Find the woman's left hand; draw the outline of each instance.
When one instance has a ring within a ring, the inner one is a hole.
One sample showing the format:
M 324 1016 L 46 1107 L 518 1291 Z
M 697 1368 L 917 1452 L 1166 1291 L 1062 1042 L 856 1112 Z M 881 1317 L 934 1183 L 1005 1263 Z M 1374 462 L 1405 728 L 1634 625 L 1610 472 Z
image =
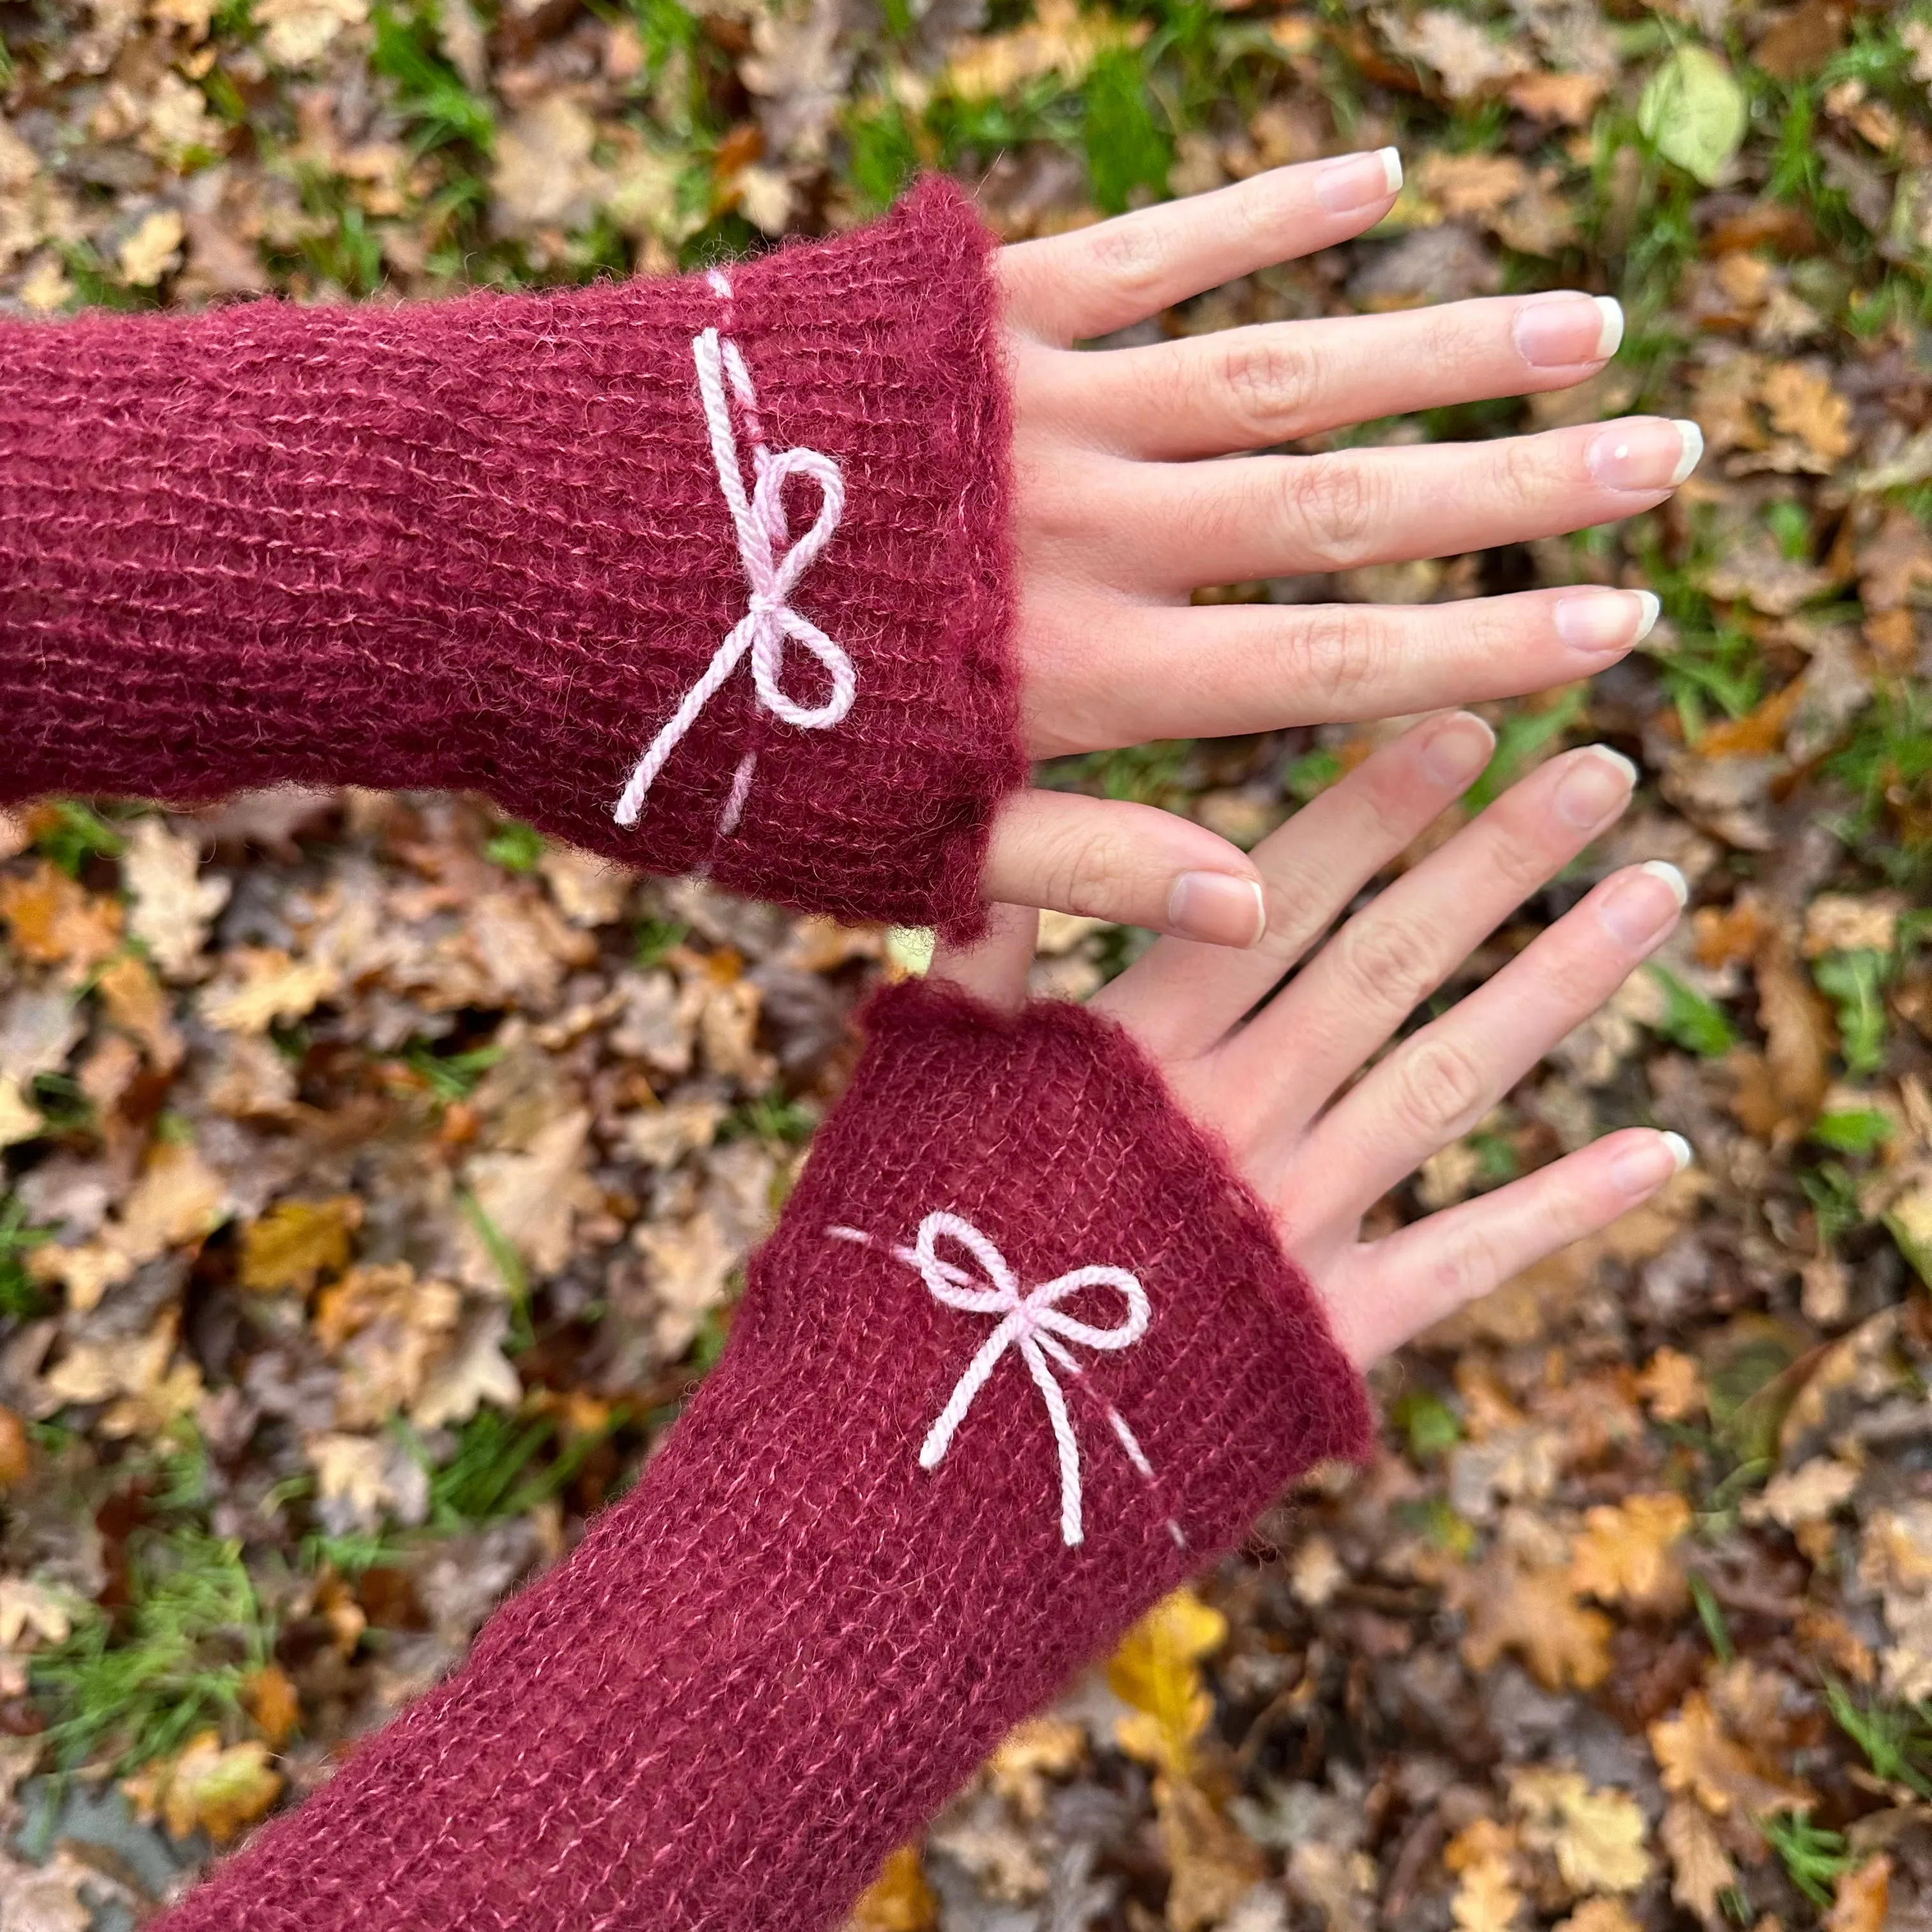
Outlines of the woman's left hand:
M 1241 454 L 1403 412 L 1571 387 L 1603 370 L 1622 336 L 1617 303 L 1578 291 L 1496 297 L 1390 314 L 1276 322 L 1090 353 L 1078 346 L 1254 271 L 1355 238 L 1388 213 L 1401 176 L 1392 148 L 1282 168 L 1221 190 L 1002 250 L 995 259 L 1014 418 L 1013 548 L 1019 601 L 1014 641 L 1028 752 L 1036 758 L 1174 738 L 1246 734 L 1301 724 L 1390 718 L 1539 690 L 1588 676 L 1621 658 L 1648 630 L 1658 606 L 1648 591 L 1578 586 L 1423 605 L 1221 604 L 1188 608 L 1200 587 L 1464 553 L 1564 532 L 1655 508 L 1688 476 L 1702 446 L 1695 424 L 1647 416 L 1473 442 L 1341 449 L 1321 454 Z M 1130 804 L 1034 790 L 1008 800 L 995 826 L 982 888 L 988 899 L 1084 912 L 1236 946 L 1252 944 L 1259 926 L 1253 872 L 1240 854 L 1199 826 Z

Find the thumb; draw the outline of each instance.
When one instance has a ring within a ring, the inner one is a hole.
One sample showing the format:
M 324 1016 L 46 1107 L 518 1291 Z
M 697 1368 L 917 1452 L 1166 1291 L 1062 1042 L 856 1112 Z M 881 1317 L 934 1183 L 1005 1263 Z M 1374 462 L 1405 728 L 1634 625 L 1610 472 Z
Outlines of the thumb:
M 1094 799 L 1082 794 L 1034 790 L 1007 800 L 995 823 L 981 888 L 984 899 L 1092 916 L 1203 942 L 1246 949 L 1258 942 L 1265 926 L 1264 898 L 1258 868 L 1238 848 L 1191 820 L 1145 805 Z

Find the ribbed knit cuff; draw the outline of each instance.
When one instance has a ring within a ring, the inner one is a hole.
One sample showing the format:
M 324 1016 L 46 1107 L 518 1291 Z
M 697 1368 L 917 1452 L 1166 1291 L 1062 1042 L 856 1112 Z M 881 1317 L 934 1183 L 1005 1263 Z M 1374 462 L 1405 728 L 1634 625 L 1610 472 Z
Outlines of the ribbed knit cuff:
M 1045 1005 L 1005 1020 L 937 988 L 892 990 L 869 1010 L 870 1045 L 849 1096 L 822 1132 L 776 1235 L 758 1257 L 726 1354 L 632 1495 L 596 1520 L 576 1552 L 492 1619 L 462 1670 L 371 1742 L 293 1817 L 272 1826 L 166 1922 L 172 1932 L 574 1932 L 586 1926 L 664 1932 L 826 1932 L 893 1846 L 914 1835 L 1012 1723 L 1043 1703 L 1163 1592 L 1231 1544 L 1293 1475 L 1321 1457 L 1360 1453 L 1369 1430 L 1364 1391 L 1258 1208 L 1118 1028 L 1074 1007 Z
M 8 721 L 0 801 L 74 790 L 192 800 L 274 782 L 476 788 L 560 838 L 667 874 L 704 868 L 735 890 L 842 916 L 970 928 L 993 807 L 1024 777 L 1009 644 L 1008 420 L 987 237 L 956 188 L 932 181 L 873 228 L 703 274 L 568 291 L 345 310 L 260 302 L 203 315 L 0 324 L 0 712 Z

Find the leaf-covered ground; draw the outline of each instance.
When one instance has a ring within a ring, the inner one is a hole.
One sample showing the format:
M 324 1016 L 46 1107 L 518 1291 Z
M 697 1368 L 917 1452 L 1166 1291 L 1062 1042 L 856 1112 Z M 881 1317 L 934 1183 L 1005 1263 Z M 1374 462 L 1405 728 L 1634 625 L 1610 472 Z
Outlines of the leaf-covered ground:
M 1710 455 L 1664 510 L 1573 539 L 1228 592 L 1418 602 L 1579 579 L 1654 586 L 1666 614 L 1642 655 L 1592 686 L 1506 707 L 1487 792 L 1567 742 L 1609 741 L 1644 770 L 1630 822 L 1468 964 L 1480 977 L 1615 862 L 1671 857 L 1695 892 L 1682 939 L 1384 1210 L 1394 1220 L 1466 1198 L 1628 1121 L 1684 1132 L 1699 1162 L 1648 1209 L 1474 1309 L 1380 1376 L 1384 1443 L 1372 1471 L 1318 1484 L 1049 1715 L 1016 1732 L 926 1844 L 897 1857 L 859 1912 L 869 1932 L 1427 1932 L 1932 1924 L 1932 10 L 1818 0 L 1468 0 L 1460 5 L 949 0 L 724 0 L 701 14 L 666 0 L 0 0 L 0 310 L 38 315 L 288 295 L 381 300 L 687 266 L 862 220 L 921 165 L 957 172 L 1011 237 L 1342 148 L 1400 142 L 1410 185 L 1374 236 L 1214 294 L 1166 319 L 1175 332 L 1546 286 L 1617 293 L 1630 317 L 1624 352 L 1587 391 L 1367 427 L 1356 440 L 1469 436 L 1642 406 L 1701 421 Z M 352 794 L 244 799 L 194 816 L 53 801 L 0 827 L 0 1787 L 10 1792 L 0 1926 L 128 1925 L 457 1659 L 492 1606 L 627 1482 L 721 1345 L 742 1265 L 851 1061 L 850 1010 L 890 962 L 886 940 L 609 873 L 466 801 Z M 1250 842 L 1346 769 L 1374 734 L 1348 729 L 1147 748 L 1068 766 L 1061 781 L 1162 802 Z M 1077 998 L 1132 955 L 1136 934 L 1051 920 L 1040 987 Z

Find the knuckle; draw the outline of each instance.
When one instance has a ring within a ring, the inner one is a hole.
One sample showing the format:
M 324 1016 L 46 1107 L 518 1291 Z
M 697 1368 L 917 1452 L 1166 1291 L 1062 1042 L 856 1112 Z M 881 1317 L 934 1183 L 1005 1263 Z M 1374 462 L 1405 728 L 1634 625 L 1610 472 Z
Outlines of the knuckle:
M 1103 224 L 1093 230 L 1089 244 L 1095 267 L 1116 293 L 1126 297 L 1145 299 L 1150 310 L 1162 304 L 1160 298 L 1166 284 L 1170 252 L 1154 225 L 1131 215 Z
M 1396 1105 L 1406 1128 L 1430 1136 L 1450 1136 L 1474 1122 L 1483 1109 L 1486 1085 L 1483 1069 L 1466 1048 L 1447 1037 L 1418 1040 L 1401 1054 L 1396 1069 Z
M 1356 707 L 1378 690 L 1384 661 L 1382 640 L 1376 620 L 1368 607 L 1334 604 L 1306 607 L 1301 624 L 1299 653 L 1312 694 L 1321 703 L 1322 716 L 1338 721 L 1355 715 Z
M 1435 982 L 1439 965 L 1428 936 L 1419 926 L 1397 918 L 1378 918 L 1372 913 L 1343 928 L 1336 941 L 1345 978 L 1355 988 L 1354 997 L 1369 1002 L 1378 1010 L 1406 1015 Z
M 1499 1258 L 1490 1239 L 1476 1228 L 1460 1229 L 1432 1260 L 1424 1287 L 1428 1306 L 1438 1313 L 1448 1312 L 1481 1298 L 1497 1285 L 1501 1277 Z
M 1220 378 L 1228 402 L 1233 430 L 1243 448 L 1260 448 L 1292 439 L 1305 420 L 1315 383 L 1315 373 L 1307 351 L 1288 341 L 1264 334 L 1259 337 L 1231 341 L 1225 350 Z
M 1526 827 L 1522 834 L 1497 841 L 1490 857 L 1495 874 L 1512 896 L 1512 903 L 1519 904 L 1540 890 L 1548 880 L 1553 867 L 1538 838 L 1538 827 Z
M 1370 539 L 1384 519 L 1386 491 L 1376 469 L 1346 452 L 1300 459 L 1289 471 L 1288 514 L 1294 534 L 1306 551 L 1309 568 L 1331 571 L 1353 568 L 1370 554 Z
M 1132 842 L 1112 832 L 1096 831 L 1078 837 L 1059 857 L 1049 881 L 1056 904 L 1077 915 L 1120 918 L 1134 865 Z
M 1524 436 L 1506 440 L 1493 446 L 1494 473 L 1490 494 L 1497 502 L 1515 511 L 1543 502 L 1548 495 L 1547 446 L 1540 436 Z

